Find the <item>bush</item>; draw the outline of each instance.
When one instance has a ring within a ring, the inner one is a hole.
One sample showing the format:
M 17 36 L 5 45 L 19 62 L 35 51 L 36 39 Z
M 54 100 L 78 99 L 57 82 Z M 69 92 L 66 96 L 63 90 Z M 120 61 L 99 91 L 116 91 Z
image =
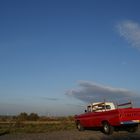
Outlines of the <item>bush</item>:
M 38 114 L 34 113 L 32 113 L 28 116 L 28 120 L 33 121 L 37 121 L 39 118 Z
M 24 112 L 23 112 L 21 113 L 17 116 L 18 121 L 19 120 L 20 121 L 24 121 L 28 120 L 28 114 Z

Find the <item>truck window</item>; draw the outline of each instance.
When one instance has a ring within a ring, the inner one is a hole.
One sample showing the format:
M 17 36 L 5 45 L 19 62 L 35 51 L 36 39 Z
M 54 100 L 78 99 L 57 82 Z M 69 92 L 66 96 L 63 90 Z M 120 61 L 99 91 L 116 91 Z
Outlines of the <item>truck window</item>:
M 93 112 L 91 110 L 91 106 L 88 106 L 87 108 L 87 112 Z
M 111 106 L 110 105 L 106 105 L 106 109 L 111 109 Z
M 111 106 L 109 105 L 104 106 L 106 105 L 99 105 L 98 107 L 101 109 L 111 109 Z

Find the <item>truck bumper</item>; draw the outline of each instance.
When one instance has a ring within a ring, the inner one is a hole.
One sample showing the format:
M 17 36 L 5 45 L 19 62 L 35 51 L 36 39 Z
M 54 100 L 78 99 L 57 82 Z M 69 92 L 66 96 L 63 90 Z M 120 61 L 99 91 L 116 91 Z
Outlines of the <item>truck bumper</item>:
M 125 124 L 123 125 L 128 124 L 136 124 L 140 123 L 140 120 L 133 120 L 129 121 L 123 121 L 119 123 L 121 124 Z

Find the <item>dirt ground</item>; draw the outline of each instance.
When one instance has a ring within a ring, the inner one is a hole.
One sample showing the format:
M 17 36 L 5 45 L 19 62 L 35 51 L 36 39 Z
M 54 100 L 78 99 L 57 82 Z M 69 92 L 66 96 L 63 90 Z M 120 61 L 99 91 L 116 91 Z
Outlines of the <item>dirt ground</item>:
M 119 132 L 114 132 L 113 135 L 109 136 L 105 135 L 99 131 L 88 130 L 81 132 L 80 132 L 77 130 L 73 130 L 69 131 L 60 131 L 48 133 L 40 133 L 34 134 L 36 133 L 30 134 L 7 134 L 0 136 L 0 140 L 140 140 L 140 131 L 139 131 L 135 133 Z

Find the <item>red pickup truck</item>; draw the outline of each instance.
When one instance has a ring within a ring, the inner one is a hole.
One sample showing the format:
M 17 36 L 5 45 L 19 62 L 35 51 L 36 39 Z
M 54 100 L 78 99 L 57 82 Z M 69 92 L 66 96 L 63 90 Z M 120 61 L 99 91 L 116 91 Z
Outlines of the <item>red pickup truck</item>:
M 130 102 L 123 104 L 115 105 L 111 102 L 100 102 L 96 103 L 93 103 L 87 106 L 87 109 L 84 114 L 76 115 L 75 116 L 75 120 L 77 128 L 80 131 L 84 130 L 86 128 L 101 128 L 102 132 L 103 132 L 108 135 L 112 134 L 114 130 L 118 131 L 121 130 L 125 130 L 129 132 L 135 132 L 138 130 L 138 126 L 140 122 L 140 108 L 134 108 L 132 107 L 132 103 Z

